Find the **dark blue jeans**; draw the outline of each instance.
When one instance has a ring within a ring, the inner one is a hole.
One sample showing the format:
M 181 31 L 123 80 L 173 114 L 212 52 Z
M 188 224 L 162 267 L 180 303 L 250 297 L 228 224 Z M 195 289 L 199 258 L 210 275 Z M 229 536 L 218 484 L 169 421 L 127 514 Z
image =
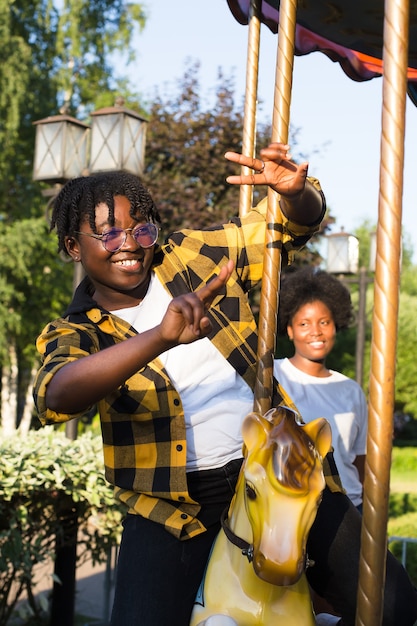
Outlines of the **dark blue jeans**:
M 233 462 L 221 470 L 193 473 L 189 478 L 190 494 L 204 504 L 200 516 L 208 531 L 188 541 L 179 541 L 157 524 L 135 515 L 128 515 L 125 521 L 118 563 L 115 596 L 111 626 L 188 626 L 195 596 L 201 581 L 212 543 L 219 529 L 220 514 L 232 497 L 240 463 Z M 315 565 L 307 570 L 308 580 L 314 590 L 332 604 L 343 617 L 343 626 L 354 626 L 355 621 L 361 525 L 361 516 L 350 500 L 342 494 L 335 494 L 326 489 L 309 537 L 308 546 L 309 558 L 315 561 Z M 417 618 L 417 594 L 401 564 L 388 552 L 383 626 L 412 626 Z
M 236 460 L 217 470 L 193 472 L 188 475 L 188 487 L 191 496 L 203 505 L 199 517 L 208 530 L 192 539 L 181 541 L 169 533 L 160 525 L 136 515 L 129 515 L 125 518 L 117 569 L 115 596 L 111 621 L 111 626 L 188 626 L 194 602 L 205 568 L 213 542 L 220 529 L 220 514 L 229 505 L 232 498 L 241 464 L 241 460 Z
M 208 531 L 189 541 L 179 541 L 161 526 L 135 515 L 128 515 L 124 525 L 123 538 L 119 555 L 115 596 L 111 622 L 112 626 L 188 626 L 192 608 L 210 550 L 218 529 L 213 527 Z

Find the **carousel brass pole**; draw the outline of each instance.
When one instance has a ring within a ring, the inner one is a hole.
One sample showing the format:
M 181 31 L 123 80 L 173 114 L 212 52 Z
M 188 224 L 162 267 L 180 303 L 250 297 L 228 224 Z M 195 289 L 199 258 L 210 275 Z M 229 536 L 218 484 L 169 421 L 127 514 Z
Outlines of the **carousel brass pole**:
M 255 156 L 256 136 L 256 120 L 259 65 L 260 34 L 261 24 L 260 16 L 261 0 L 251 0 L 249 16 L 248 45 L 246 72 L 246 83 L 244 113 L 243 125 L 242 154 Z M 253 185 L 240 185 L 239 215 L 243 216 L 252 208 Z M 241 172 L 242 175 L 248 175 L 252 173 L 251 169 L 242 165 Z
M 257 372 L 255 384 L 254 410 L 263 414 L 271 408 L 273 392 L 273 361 L 275 348 L 281 263 L 282 218 L 279 208 L 279 195 L 270 189 L 268 195 L 267 225 L 263 275 L 260 304 L 258 349 L 257 360 Z M 297 0 L 282 0 L 280 4 L 280 14 L 278 36 L 278 43 L 272 127 L 272 141 L 288 143 L 293 67 L 297 4 Z
M 383 61 L 384 65 L 383 86 L 380 185 L 378 213 L 376 268 L 374 287 L 374 307 L 372 327 L 371 366 L 369 393 L 369 419 L 364 489 L 363 514 L 356 626 L 380 626 L 382 622 L 386 556 L 388 508 L 393 427 L 395 369 L 399 291 L 404 151 L 406 85 L 407 81 L 409 16 L 409 0 L 387 0 L 385 4 Z

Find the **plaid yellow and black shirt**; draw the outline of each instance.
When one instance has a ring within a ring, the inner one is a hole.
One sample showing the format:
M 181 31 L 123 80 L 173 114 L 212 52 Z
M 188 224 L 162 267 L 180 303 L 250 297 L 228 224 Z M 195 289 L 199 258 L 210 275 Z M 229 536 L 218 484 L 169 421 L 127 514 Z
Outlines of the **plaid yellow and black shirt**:
M 179 538 L 186 539 L 203 532 L 206 527 L 196 518 L 201 506 L 190 497 L 187 489 L 186 466 L 186 438 L 184 414 L 181 399 L 158 357 L 141 369 L 118 389 L 112 390 L 98 404 L 102 430 L 106 479 L 115 487 L 115 496 L 127 504 L 129 512 L 138 514 L 164 525 L 167 530 Z M 234 219 L 229 223 L 201 231 L 187 230 L 174 233 L 166 244 L 156 250 L 152 269 L 173 297 L 199 288 L 219 272 L 219 268 L 229 259 L 234 259 L 235 270 L 223 292 L 216 297 L 209 312 L 213 328 L 209 338 L 221 353 L 253 389 L 255 383 L 257 343 L 257 328 L 246 293 L 261 280 L 264 255 L 266 199 L 244 217 Z M 42 424 L 61 423 L 80 415 L 56 414 L 48 408 L 45 401 L 47 385 L 56 372 L 67 363 L 104 349 L 137 334 L 128 323 L 98 306 L 91 296 L 90 284 L 87 277 L 80 285 L 65 316 L 48 324 L 37 340 L 37 348 L 42 357 L 42 365 L 35 380 L 34 399 Z M 283 220 L 283 246 L 287 255 L 304 244 L 319 225 L 305 227 Z M 328 486 L 333 490 L 339 490 L 336 471 L 326 460 L 325 471 Z M 277 401 L 294 406 L 283 390 L 277 385 Z

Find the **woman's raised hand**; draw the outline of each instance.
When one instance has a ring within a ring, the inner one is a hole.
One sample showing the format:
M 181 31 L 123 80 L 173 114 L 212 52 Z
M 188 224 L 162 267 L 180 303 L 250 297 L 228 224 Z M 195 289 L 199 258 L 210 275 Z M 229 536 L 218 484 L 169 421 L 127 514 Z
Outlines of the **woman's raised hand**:
M 259 157 L 248 157 L 244 155 L 230 151 L 226 152 L 225 157 L 228 160 L 250 168 L 254 170 L 254 174 L 230 176 L 226 179 L 228 183 L 232 184 L 249 185 L 268 185 L 283 196 L 293 196 L 302 193 L 304 189 L 308 170 L 308 163 L 305 162 L 299 165 L 292 161 L 289 152 L 289 145 L 280 143 L 272 143 L 268 146 L 260 150 Z

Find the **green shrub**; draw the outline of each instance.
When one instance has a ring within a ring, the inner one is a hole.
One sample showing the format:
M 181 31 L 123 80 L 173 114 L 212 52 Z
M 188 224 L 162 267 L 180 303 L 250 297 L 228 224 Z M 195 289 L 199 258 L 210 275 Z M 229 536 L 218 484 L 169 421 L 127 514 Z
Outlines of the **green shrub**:
M 26 592 L 32 614 L 40 616 L 43 609 L 36 601 L 32 593 L 33 568 L 38 563 L 54 557 L 56 538 L 65 543 L 65 534 L 69 520 L 76 519 L 79 525 L 78 542 L 78 558 L 80 563 L 89 558 L 95 563 L 105 562 L 111 545 L 118 541 L 121 528 L 122 507 L 115 502 L 112 489 L 105 480 L 101 437 L 85 433 L 73 442 L 51 427 L 30 431 L 24 438 L 17 434 L 0 443 L 0 625 L 6 626 L 19 599 Z
M 392 456 L 391 471 L 399 473 L 404 472 L 417 472 L 417 448 L 408 446 L 409 447 L 398 447 L 394 446 L 392 450 Z
M 412 513 L 408 513 L 399 517 L 389 520 L 388 525 L 388 537 L 403 537 L 416 539 L 417 517 L 417 510 Z M 406 543 L 406 554 L 405 567 L 414 584 L 417 585 L 417 543 Z M 395 555 L 398 560 L 402 561 L 403 551 L 403 542 L 398 540 L 390 542 L 389 547 L 390 551 Z
M 417 512 L 417 493 L 413 494 L 407 493 L 391 493 L 389 500 L 389 518 L 394 519 L 408 513 Z M 414 531 L 416 534 L 417 530 Z M 417 525 L 415 528 L 417 529 Z
M 395 445 L 400 447 L 407 446 L 417 445 L 417 420 L 411 416 L 409 416 L 410 418 L 404 425 L 402 429 L 396 434 Z

